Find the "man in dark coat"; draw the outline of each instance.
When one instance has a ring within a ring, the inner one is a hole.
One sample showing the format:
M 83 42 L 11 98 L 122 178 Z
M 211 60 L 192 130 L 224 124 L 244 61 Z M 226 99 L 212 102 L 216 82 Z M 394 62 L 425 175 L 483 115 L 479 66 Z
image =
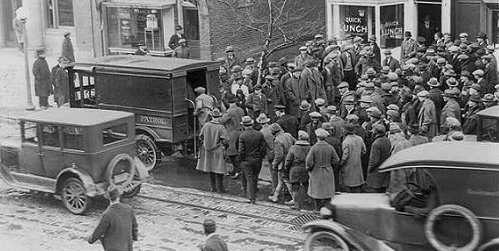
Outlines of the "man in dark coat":
M 381 53 L 380 48 L 377 44 L 376 41 L 376 37 L 373 35 L 369 37 L 369 42 L 371 49 L 372 52 L 374 53 L 376 61 L 379 63 L 377 64 L 381 64 Z
M 498 75 L 497 70 L 493 64 L 492 61 L 494 57 L 492 54 L 488 54 L 481 57 L 482 61 L 482 62 L 485 66 L 484 74 L 484 78 L 486 82 L 484 93 L 494 93 L 495 89 L 494 86 L 498 84 L 499 84 Z
M 180 45 L 179 40 L 181 39 L 185 39 L 185 35 L 184 37 L 182 26 L 178 25 L 177 25 L 175 29 L 176 30 L 175 34 L 172 35 L 169 41 L 169 45 L 170 49 L 174 50 L 176 48 Z
M 106 197 L 108 197 L 110 204 L 103 214 L 98 225 L 88 239 L 90 245 L 100 239 L 105 251 L 113 251 L 118 250 L 129 251 L 133 251 L 133 242 L 138 240 L 138 225 L 132 208 L 128 205 L 120 203 L 121 190 L 115 185 L 110 185 L 107 189 Z
M 262 133 L 253 129 L 253 119 L 247 115 L 242 118 L 242 123 L 244 127 L 244 131 L 239 135 L 238 150 L 238 159 L 240 163 L 247 180 L 249 196 L 249 203 L 255 204 L 256 200 L 257 186 L 258 177 L 261 169 L 263 157 L 265 156 L 267 148 L 267 144 Z
M 367 175 L 366 183 L 370 192 L 380 193 L 384 193 L 389 184 L 390 175 L 389 172 L 379 173 L 379 166 L 390 156 L 391 146 L 390 140 L 386 136 L 386 128 L 381 124 L 377 124 L 372 127 L 372 132 L 375 136 L 375 139 L 371 146 Z
M 54 98 L 58 106 L 59 107 L 66 103 L 68 101 L 69 95 L 69 85 L 68 74 L 66 68 L 69 62 L 70 61 L 66 58 L 63 57 L 59 59 L 59 66 L 55 72 L 53 86 L 54 84 Z
M 290 133 L 294 138 L 297 138 L 300 124 L 297 118 L 291 115 L 285 113 L 285 106 L 281 105 L 276 105 L 275 108 L 275 113 L 277 117 L 277 119 L 276 123 L 280 125 L 284 132 Z
M 137 44 L 138 47 L 134 54 L 135 55 L 144 56 L 149 54 L 150 53 L 148 49 L 147 48 L 146 44 L 142 42 L 141 42 Z
M 224 240 L 223 241 L 219 235 L 215 233 L 216 229 L 216 224 L 214 220 L 210 219 L 206 219 L 203 224 L 204 232 L 207 236 L 205 241 L 204 244 L 200 246 L 200 250 L 203 251 L 228 251 L 227 245 Z
M 75 62 L 75 59 L 73 47 L 70 37 L 70 32 L 65 32 L 64 35 L 64 39 L 62 43 L 62 50 L 61 57 L 64 57 L 68 59 L 70 63 L 73 62 Z
M 434 102 L 437 118 L 440 118 L 440 115 L 442 110 L 444 106 L 443 92 L 440 88 L 440 83 L 434 78 L 429 78 L 431 79 L 427 82 L 430 87 L 429 94 L 429 98 Z M 439 126 L 439 123 L 436 125 Z
M 467 104 L 465 107 L 463 127 L 463 133 L 466 134 L 476 134 L 477 128 L 477 123 L 478 121 L 477 114 L 482 108 L 481 100 L 479 95 L 471 95 Z
M 391 50 L 384 50 L 385 58 L 383 61 L 382 68 L 383 66 L 387 66 L 389 67 L 391 72 L 396 72 L 394 71 L 398 68 L 400 68 L 400 64 L 398 60 L 392 57 L 392 53 Z
M 48 103 L 48 98 L 53 92 L 52 86 L 50 78 L 51 73 L 50 72 L 47 61 L 45 59 L 46 55 L 44 49 L 38 49 L 36 52 L 38 57 L 35 61 L 33 65 L 33 70 L 32 70 L 35 80 L 35 95 L 39 97 L 39 104 L 40 108 L 44 109 L 51 106 Z
M 305 62 L 305 67 L 302 72 L 300 79 L 300 85 L 302 85 L 306 88 L 307 92 L 306 94 L 306 98 L 310 103 L 314 102 L 318 98 L 326 99 L 326 95 L 325 90 L 323 83 L 323 77 L 321 73 L 317 69 L 315 61 L 310 60 Z
M 305 96 L 306 92 L 305 88 L 300 84 L 300 80 L 301 70 L 296 68 L 292 70 L 292 77 L 287 79 L 284 86 L 287 108 L 289 114 L 298 118 L 301 117 L 299 108 L 301 101 L 305 100 Z

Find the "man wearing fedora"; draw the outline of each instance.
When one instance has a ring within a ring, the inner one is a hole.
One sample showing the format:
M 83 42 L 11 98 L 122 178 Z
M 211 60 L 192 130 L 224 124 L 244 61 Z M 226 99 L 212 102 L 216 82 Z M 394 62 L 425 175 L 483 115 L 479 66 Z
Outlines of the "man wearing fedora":
M 248 116 L 244 116 L 241 123 L 244 127 L 244 131 L 239 135 L 238 150 L 238 159 L 240 163 L 247 180 L 248 190 L 249 194 L 248 195 L 249 203 L 255 204 L 257 191 L 257 183 L 262 164 L 262 161 L 267 152 L 267 143 L 262 133 L 253 129 L 253 119 Z
M 226 173 L 225 148 L 228 144 L 229 136 L 224 126 L 220 123 L 219 119 L 222 117 L 222 113 L 216 107 L 211 113 L 212 120 L 204 124 L 199 135 L 200 141 L 202 142 L 202 146 L 200 150 L 200 156 L 198 160 L 196 168 L 197 170 L 209 173 L 210 177 L 210 192 L 226 193 L 223 182 L 223 177 Z
M 65 32 L 64 35 L 64 39 L 62 43 L 62 46 L 61 57 L 64 57 L 68 59 L 70 63 L 75 62 L 75 59 L 73 47 L 70 37 L 71 33 L 69 32 Z
M 391 72 L 395 72 L 396 68 L 400 68 L 400 64 L 398 60 L 392 57 L 392 53 L 390 49 L 384 51 L 385 58 L 383 61 L 382 67 L 383 66 L 387 66 L 389 67 Z
M 182 26 L 178 25 L 177 25 L 175 29 L 175 34 L 172 35 L 169 41 L 169 45 L 170 49 L 174 50 L 180 45 L 179 40 L 181 39 L 185 39 L 185 37 L 183 33 L 183 29 Z
M 226 47 L 225 54 L 225 63 L 226 69 L 231 70 L 234 66 L 239 65 L 240 65 L 240 61 L 239 60 L 236 56 L 234 47 L 229 45 L 229 46 Z
M 417 46 L 416 42 L 412 37 L 412 33 L 409 31 L 405 31 L 404 36 L 404 40 L 402 41 L 401 48 L 401 57 L 400 61 L 401 63 L 405 63 L 405 61 L 409 59 L 411 54 L 416 51 Z
M 430 88 L 428 92 L 429 92 L 429 98 L 433 101 L 437 115 L 438 119 L 439 118 L 443 107 L 444 107 L 443 91 L 441 89 L 441 84 L 434 78 L 430 78 L 429 82 L 428 80 L 428 85 Z M 439 125 L 439 120 L 438 123 Z
M 190 58 L 190 50 L 188 46 L 187 47 L 186 39 L 182 38 L 178 40 L 179 46 L 178 46 L 173 50 L 172 55 L 173 58 Z
M 203 244 L 199 246 L 200 250 L 203 251 L 228 251 L 227 245 L 225 241 L 217 234 L 215 233 L 216 229 L 216 224 L 214 220 L 210 219 L 206 219 L 203 223 L 204 234 L 206 235 L 206 238 Z
M 110 203 L 108 207 L 103 214 L 98 225 L 88 239 L 88 243 L 92 244 L 99 240 L 101 241 L 105 251 L 113 251 L 118 250 L 129 251 L 133 251 L 133 242 L 138 240 L 138 225 L 132 208 L 128 205 L 120 203 L 121 190 L 114 184 L 109 185 L 105 196 L 109 199 Z
M 37 49 L 36 53 L 38 58 L 34 62 L 32 71 L 34 76 L 35 82 L 35 94 L 39 99 L 39 105 L 41 109 L 45 109 L 50 106 L 48 103 L 48 98 L 53 92 L 50 76 L 51 75 L 48 64 L 45 58 L 46 56 L 44 49 Z

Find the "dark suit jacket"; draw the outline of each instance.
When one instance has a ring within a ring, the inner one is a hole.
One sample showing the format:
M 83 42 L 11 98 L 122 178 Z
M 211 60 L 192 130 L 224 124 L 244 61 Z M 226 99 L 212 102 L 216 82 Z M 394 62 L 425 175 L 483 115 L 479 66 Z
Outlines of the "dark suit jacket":
M 227 244 L 216 234 L 210 234 L 205 241 L 204 245 L 201 246 L 201 251 L 228 251 Z
M 254 128 L 249 128 L 242 132 L 239 137 L 238 148 L 238 161 L 245 161 L 257 159 L 261 159 L 265 156 L 267 148 L 267 144 L 264 137 L 262 133 L 253 129 Z
M 185 36 L 183 33 L 180 37 L 176 34 L 173 34 L 170 39 L 168 44 L 170 48 L 170 49 L 174 50 L 176 48 L 180 45 L 178 41 L 182 38 L 186 39 L 185 38 Z
M 398 68 L 400 68 L 400 64 L 398 60 L 392 57 L 388 63 L 388 61 L 386 57 L 383 61 L 382 67 L 383 66 L 389 66 L 391 72 L 396 72 L 394 71 Z
M 104 250 L 109 251 L 133 251 L 133 241 L 137 241 L 138 231 L 138 225 L 132 209 L 130 206 L 119 203 L 118 204 L 110 205 L 104 212 L 98 225 L 88 240 L 89 243 L 93 243 L 98 240 L 101 240 Z

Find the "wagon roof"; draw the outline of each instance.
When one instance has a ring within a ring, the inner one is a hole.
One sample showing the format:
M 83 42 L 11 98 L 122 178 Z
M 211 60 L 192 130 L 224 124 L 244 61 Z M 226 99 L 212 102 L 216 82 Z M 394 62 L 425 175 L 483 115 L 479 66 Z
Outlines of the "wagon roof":
M 380 171 L 389 171 L 401 167 L 435 166 L 454 167 L 459 167 L 473 169 L 485 168 L 499 170 L 499 144 L 495 143 L 469 142 L 439 142 L 424 144 L 409 148 L 396 153 L 386 160 L 380 167 Z
M 478 115 L 485 116 L 495 117 L 499 117 L 499 106 L 496 105 L 478 112 Z
M 97 109 L 75 108 L 61 108 L 59 109 L 50 109 L 43 111 L 35 112 L 31 114 L 24 116 L 20 117 L 20 120 L 36 122 L 40 123 L 61 124 L 67 125 L 88 126 L 96 125 L 114 121 L 120 119 L 131 117 L 133 116 L 133 113 L 119 111 L 101 110 Z
M 108 56 L 91 59 L 87 61 L 79 61 L 75 63 L 75 67 L 88 66 L 116 67 L 125 68 L 130 68 L 140 70 L 142 69 L 147 70 L 155 70 L 171 72 L 178 71 L 182 71 L 201 68 L 209 66 L 214 66 L 218 67 L 219 63 L 205 60 L 185 59 L 178 58 L 156 57 L 147 56 L 127 55 L 115 55 L 113 56 Z

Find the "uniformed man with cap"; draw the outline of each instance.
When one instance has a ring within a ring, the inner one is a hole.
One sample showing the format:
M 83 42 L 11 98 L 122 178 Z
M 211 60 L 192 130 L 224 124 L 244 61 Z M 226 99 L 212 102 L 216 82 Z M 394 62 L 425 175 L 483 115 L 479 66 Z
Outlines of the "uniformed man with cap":
M 209 115 L 213 110 L 216 106 L 216 100 L 211 96 L 206 94 L 206 88 L 200 86 L 194 89 L 194 90 L 198 95 L 195 100 L 196 106 L 194 112 L 194 116 L 198 117 L 199 128 L 202 128 L 204 124 L 208 121 L 209 121 Z
M 173 58 L 190 58 L 190 50 L 188 46 L 187 47 L 186 39 L 182 38 L 178 40 L 179 46 L 178 46 L 173 50 L 172 55 Z
M 199 246 L 200 250 L 203 251 L 228 251 L 227 245 L 223 239 L 219 235 L 215 233 L 216 229 L 216 224 L 214 220 L 210 219 L 206 219 L 203 223 L 203 227 L 206 238 L 203 244 Z
M 438 127 L 438 119 L 436 110 L 434 102 L 430 99 L 429 95 L 430 95 L 428 91 L 422 91 L 417 94 L 419 100 L 422 104 L 418 116 L 418 123 L 420 132 L 430 140 L 437 135 Z
M 170 38 L 168 45 L 170 48 L 170 49 L 174 50 L 180 45 L 179 40 L 181 39 L 185 39 L 185 35 L 183 34 L 183 30 L 182 26 L 178 25 L 176 25 L 175 30 L 175 34 L 173 34 Z

